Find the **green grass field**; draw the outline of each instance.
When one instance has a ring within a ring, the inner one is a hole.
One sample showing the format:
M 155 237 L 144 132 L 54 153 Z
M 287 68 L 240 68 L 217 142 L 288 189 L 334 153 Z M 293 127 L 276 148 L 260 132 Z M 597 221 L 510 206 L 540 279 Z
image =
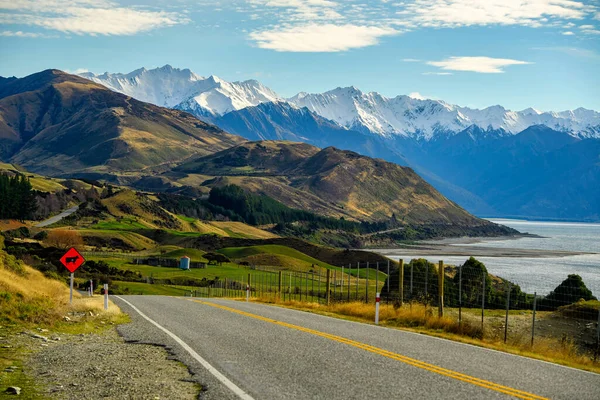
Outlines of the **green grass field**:
M 129 231 L 140 229 L 147 229 L 148 227 L 138 222 L 133 219 L 128 218 L 124 218 L 120 220 L 122 221 L 112 220 L 101 221 L 95 224 L 90 227 L 91 229 L 104 230 Z
M 207 253 L 206 252 L 196 249 L 183 248 L 175 250 L 159 255 L 160 257 L 169 258 L 180 258 L 184 256 L 188 256 L 193 261 L 200 261 L 204 262 L 208 261 L 202 256 Z
M 225 248 L 217 251 L 232 259 L 239 259 L 254 255 L 265 254 L 277 254 L 295 258 L 314 265 L 329 269 L 334 269 L 337 268 L 307 255 L 289 247 L 278 245 L 265 245 L 261 246 L 239 247 Z
M 263 254 L 274 254 L 281 255 L 297 259 L 307 263 L 313 264 L 320 267 L 341 272 L 342 268 L 328 264 L 289 247 L 278 245 L 265 245 L 261 246 L 242 247 L 232 248 L 225 248 L 217 251 L 233 259 L 240 259 L 251 256 Z M 377 276 L 380 281 L 384 281 L 387 277 L 387 273 L 381 272 L 388 266 L 381 266 L 379 274 L 372 264 L 368 270 L 365 264 L 359 269 L 354 268 L 349 270 L 344 267 L 344 273 L 349 273 L 355 277 L 358 273 L 360 278 L 365 279 L 376 280 Z

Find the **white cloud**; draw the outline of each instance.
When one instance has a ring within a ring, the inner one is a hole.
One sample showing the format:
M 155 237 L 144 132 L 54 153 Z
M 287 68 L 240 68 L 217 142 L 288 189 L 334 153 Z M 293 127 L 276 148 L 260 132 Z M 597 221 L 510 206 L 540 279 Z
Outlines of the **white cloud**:
M 188 22 L 188 18 L 181 14 L 172 12 L 144 10 L 138 7 L 122 7 L 113 1 L 105 0 L 24 0 L 16 1 L 0 0 L 0 9 L 12 11 L 8 13 L 0 13 L 0 23 L 7 24 L 21 24 L 37 26 L 66 33 L 98 35 L 129 35 Z
M 566 32 L 562 32 L 562 35 L 568 36 L 575 35 L 575 33 L 571 31 L 564 31 Z
M 329 21 L 342 19 L 344 17 L 335 10 L 341 6 L 336 1 L 325 0 L 249 0 L 249 3 L 258 6 L 272 7 L 289 10 L 283 15 L 278 10 L 279 17 L 288 21 L 308 21 L 325 20 Z
M 2 31 L 1 33 L 0 31 L 0 36 L 7 37 L 15 37 L 28 38 L 32 38 L 49 37 L 39 33 L 26 32 L 20 31 Z
M 451 57 L 441 61 L 430 61 L 426 64 L 441 68 L 442 70 L 461 71 L 465 71 L 481 73 L 503 73 L 506 66 L 531 64 L 530 62 L 508 59 L 484 57 Z
M 421 60 L 417 59 L 410 58 L 406 58 L 401 60 L 404 62 L 421 62 Z
M 453 73 L 449 72 L 423 72 L 422 75 L 437 75 L 442 76 L 453 75 Z
M 582 32 L 583 33 L 589 35 L 596 35 L 600 34 L 600 30 L 596 29 L 597 28 L 593 25 L 583 25 L 579 26 L 579 28 Z
M 425 100 L 429 98 L 423 95 L 418 92 L 413 92 L 409 94 L 408 93 L 408 97 L 419 100 Z
M 483 25 L 520 25 L 536 27 L 546 25 L 552 20 L 559 20 L 582 19 L 591 12 L 595 11 L 594 7 L 586 5 L 582 2 L 573 0 L 484 0 L 480 1 L 466 0 L 417 0 L 408 4 L 400 3 L 401 10 L 397 13 L 413 21 L 416 26 L 427 27 L 449 27 L 453 28 L 466 26 Z
M 279 28 L 251 33 L 250 38 L 255 41 L 259 47 L 282 52 L 336 52 L 376 45 L 381 37 L 398 34 L 399 32 L 391 28 L 371 26 L 323 24 L 306 24 L 308 25 Z
M 78 68 L 74 70 L 65 69 L 64 71 L 71 74 L 80 74 L 90 72 L 88 69 L 84 68 Z

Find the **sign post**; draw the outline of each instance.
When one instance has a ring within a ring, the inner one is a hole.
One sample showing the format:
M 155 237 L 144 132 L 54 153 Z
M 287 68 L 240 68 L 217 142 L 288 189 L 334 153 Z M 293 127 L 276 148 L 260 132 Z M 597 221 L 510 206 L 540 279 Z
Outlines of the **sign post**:
M 375 320 L 375 324 L 378 325 L 379 323 L 379 317 L 380 299 L 380 293 L 376 293 L 376 301 Z
M 74 248 L 70 248 L 60 259 L 60 262 L 71 272 L 70 277 L 70 304 L 72 304 L 73 296 L 74 272 L 85 262 L 85 258 Z

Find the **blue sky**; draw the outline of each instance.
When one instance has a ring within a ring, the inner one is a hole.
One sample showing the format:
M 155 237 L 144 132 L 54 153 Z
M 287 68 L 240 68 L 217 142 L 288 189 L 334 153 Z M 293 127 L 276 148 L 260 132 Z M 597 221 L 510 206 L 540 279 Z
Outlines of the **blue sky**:
M 600 110 L 600 2 L 596 0 L 416 0 L 412 1 L 270 0 L 174 0 L 167 2 L 151 0 L 0 0 L 0 75 L 21 77 L 47 68 L 56 68 L 69 71 L 128 72 L 143 66 L 149 68 L 169 64 L 175 67 L 188 68 L 201 75 L 217 75 L 227 80 L 258 79 L 286 98 L 300 91 L 321 92 L 340 86 L 355 86 L 364 91 L 377 91 L 387 96 L 406 94 L 442 99 L 451 103 L 479 108 L 497 104 L 516 110 L 532 107 L 546 111 L 582 107 Z

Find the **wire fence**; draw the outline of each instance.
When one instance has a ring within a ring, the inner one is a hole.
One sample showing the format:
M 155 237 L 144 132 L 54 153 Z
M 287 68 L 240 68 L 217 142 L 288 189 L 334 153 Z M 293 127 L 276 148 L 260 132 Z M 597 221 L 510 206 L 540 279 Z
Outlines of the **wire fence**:
M 406 264 L 401 259 L 398 266 L 362 263 L 331 269 L 315 267 L 307 271 L 272 270 L 264 267 L 248 269 L 238 276 L 216 280 L 190 294 L 199 297 L 262 298 L 283 301 L 315 302 L 322 304 L 358 301 L 375 305 L 376 294 L 381 293 L 381 302 L 399 308 L 422 304 L 428 314 L 457 321 L 459 325 L 478 326 L 487 339 L 508 342 L 519 345 L 541 343 L 548 339 L 574 347 L 579 351 L 593 354 L 594 360 L 600 356 L 600 304 L 577 275 L 571 275 L 552 292 L 544 295 L 522 292 L 519 286 L 501 278 L 489 274 L 483 264 L 471 258 L 461 266 L 450 266 L 443 263 L 434 264 L 422 259 L 416 259 Z

